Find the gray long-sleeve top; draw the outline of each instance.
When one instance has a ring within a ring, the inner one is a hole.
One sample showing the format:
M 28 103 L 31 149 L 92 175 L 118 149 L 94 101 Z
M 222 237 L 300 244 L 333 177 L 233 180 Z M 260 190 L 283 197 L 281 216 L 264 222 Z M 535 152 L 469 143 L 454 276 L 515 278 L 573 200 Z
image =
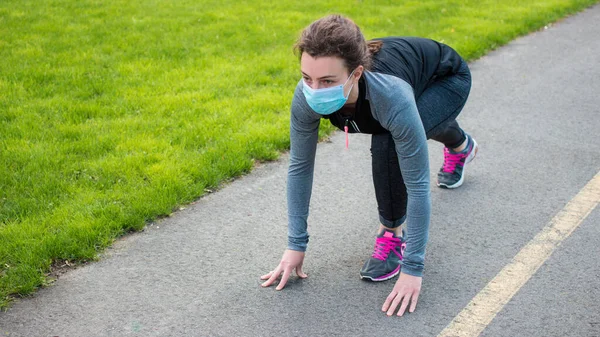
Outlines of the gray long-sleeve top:
M 404 273 L 416 276 L 422 276 L 424 256 L 430 218 L 430 189 L 428 151 L 425 132 L 416 105 L 413 87 L 403 79 L 389 75 L 365 71 L 363 75 L 367 85 L 366 97 L 369 102 L 373 118 L 391 133 L 395 142 L 401 171 L 408 192 L 407 209 L 406 246 L 402 269 Z M 308 243 L 307 223 L 312 187 L 319 123 L 322 116 L 312 110 L 307 103 L 302 91 L 302 84 L 300 81 L 294 93 L 291 109 L 290 134 L 291 150 L 287 186 L 288 214 L 289 221 L 288 232 L 288 249 L 305 251 Z

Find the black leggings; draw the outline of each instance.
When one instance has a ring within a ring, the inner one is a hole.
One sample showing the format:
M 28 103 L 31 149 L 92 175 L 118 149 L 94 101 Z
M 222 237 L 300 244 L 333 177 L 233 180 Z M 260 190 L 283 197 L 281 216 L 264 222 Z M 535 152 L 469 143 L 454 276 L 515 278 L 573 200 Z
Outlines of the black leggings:
M 432 139 L 442 143 L 448 148 L 456 148 L 465 141 L 466 135 L 455 119 L 465 105 L 471 87 L 471 78 L 468 66 L 464 62 L 460 70 L 456 75 L 445 77 L 436 81 L 425 90 L 417 100 L 417 105 L 428 139 Z M 390 133 L 373 134 L 371 147 L 373 179 L 379 214 L 381 223 L 387 227 L 394 228 L 400 226 L 406 218 L 407 192 L 400 169 L 394 141 Z

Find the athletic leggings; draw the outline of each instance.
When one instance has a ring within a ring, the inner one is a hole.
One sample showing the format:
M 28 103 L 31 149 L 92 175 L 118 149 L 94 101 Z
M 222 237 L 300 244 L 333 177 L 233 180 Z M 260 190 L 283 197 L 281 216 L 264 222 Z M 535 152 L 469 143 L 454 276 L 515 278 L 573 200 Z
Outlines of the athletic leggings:
M 465 134 L 457 122 L 456 118 L 464 106 L 468 97 L 471 85 L 471 75 L 467 64 L 463 61 L 459 71 L 453 75 L 439 78 L 429 85 L 417 99 L 416 104 L 428 139 L 432 139 L 442 143 L 449 148 L 454 148 L 463 143 L 466 138 Z M 407 192 L 400 169 L 394 142 L 390 133 L 372 134 L 371 152 L 372 156 L 372 167 L 373 179 L 381 224 L 393 228 L 400 226 L 406 218 L 407 198 Z

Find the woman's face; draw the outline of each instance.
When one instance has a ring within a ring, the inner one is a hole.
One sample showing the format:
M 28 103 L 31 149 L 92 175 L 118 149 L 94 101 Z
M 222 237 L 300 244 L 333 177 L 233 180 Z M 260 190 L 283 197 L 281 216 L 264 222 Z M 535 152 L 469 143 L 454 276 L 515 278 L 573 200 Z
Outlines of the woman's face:
M 307 53 L 303 53 L 301 57 L 301 70 L 303 78 L 307 85 L 314 89 L 328 88 L 346 83 L 344 90 L 345 91 L 352 85 L 350 84 L 359 80 L 362 71 L 362 67 L 353 73 L 353 79 L 347 80 L 351 72 L 346 69 L 344 62 L 341 58 L 330 56 L 314 58 Z

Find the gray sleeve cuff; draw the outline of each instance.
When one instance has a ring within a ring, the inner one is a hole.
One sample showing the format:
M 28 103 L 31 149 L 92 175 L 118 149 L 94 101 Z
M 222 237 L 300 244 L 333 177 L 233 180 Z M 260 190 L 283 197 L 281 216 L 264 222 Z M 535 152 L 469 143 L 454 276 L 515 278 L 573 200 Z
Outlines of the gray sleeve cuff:
M 289 237 L 288 235 L 288 249 L 296 251 L 305 252 L 307 248 L 307 245 L 309 240 L 309 236 L 307 235 L 303 238 L 297 238 Z
M 418 277 L 422 277 L 423 273 L 423 267 L 414 267 L 403 263 L 402 265 L 401 272 L 412 276 Z

